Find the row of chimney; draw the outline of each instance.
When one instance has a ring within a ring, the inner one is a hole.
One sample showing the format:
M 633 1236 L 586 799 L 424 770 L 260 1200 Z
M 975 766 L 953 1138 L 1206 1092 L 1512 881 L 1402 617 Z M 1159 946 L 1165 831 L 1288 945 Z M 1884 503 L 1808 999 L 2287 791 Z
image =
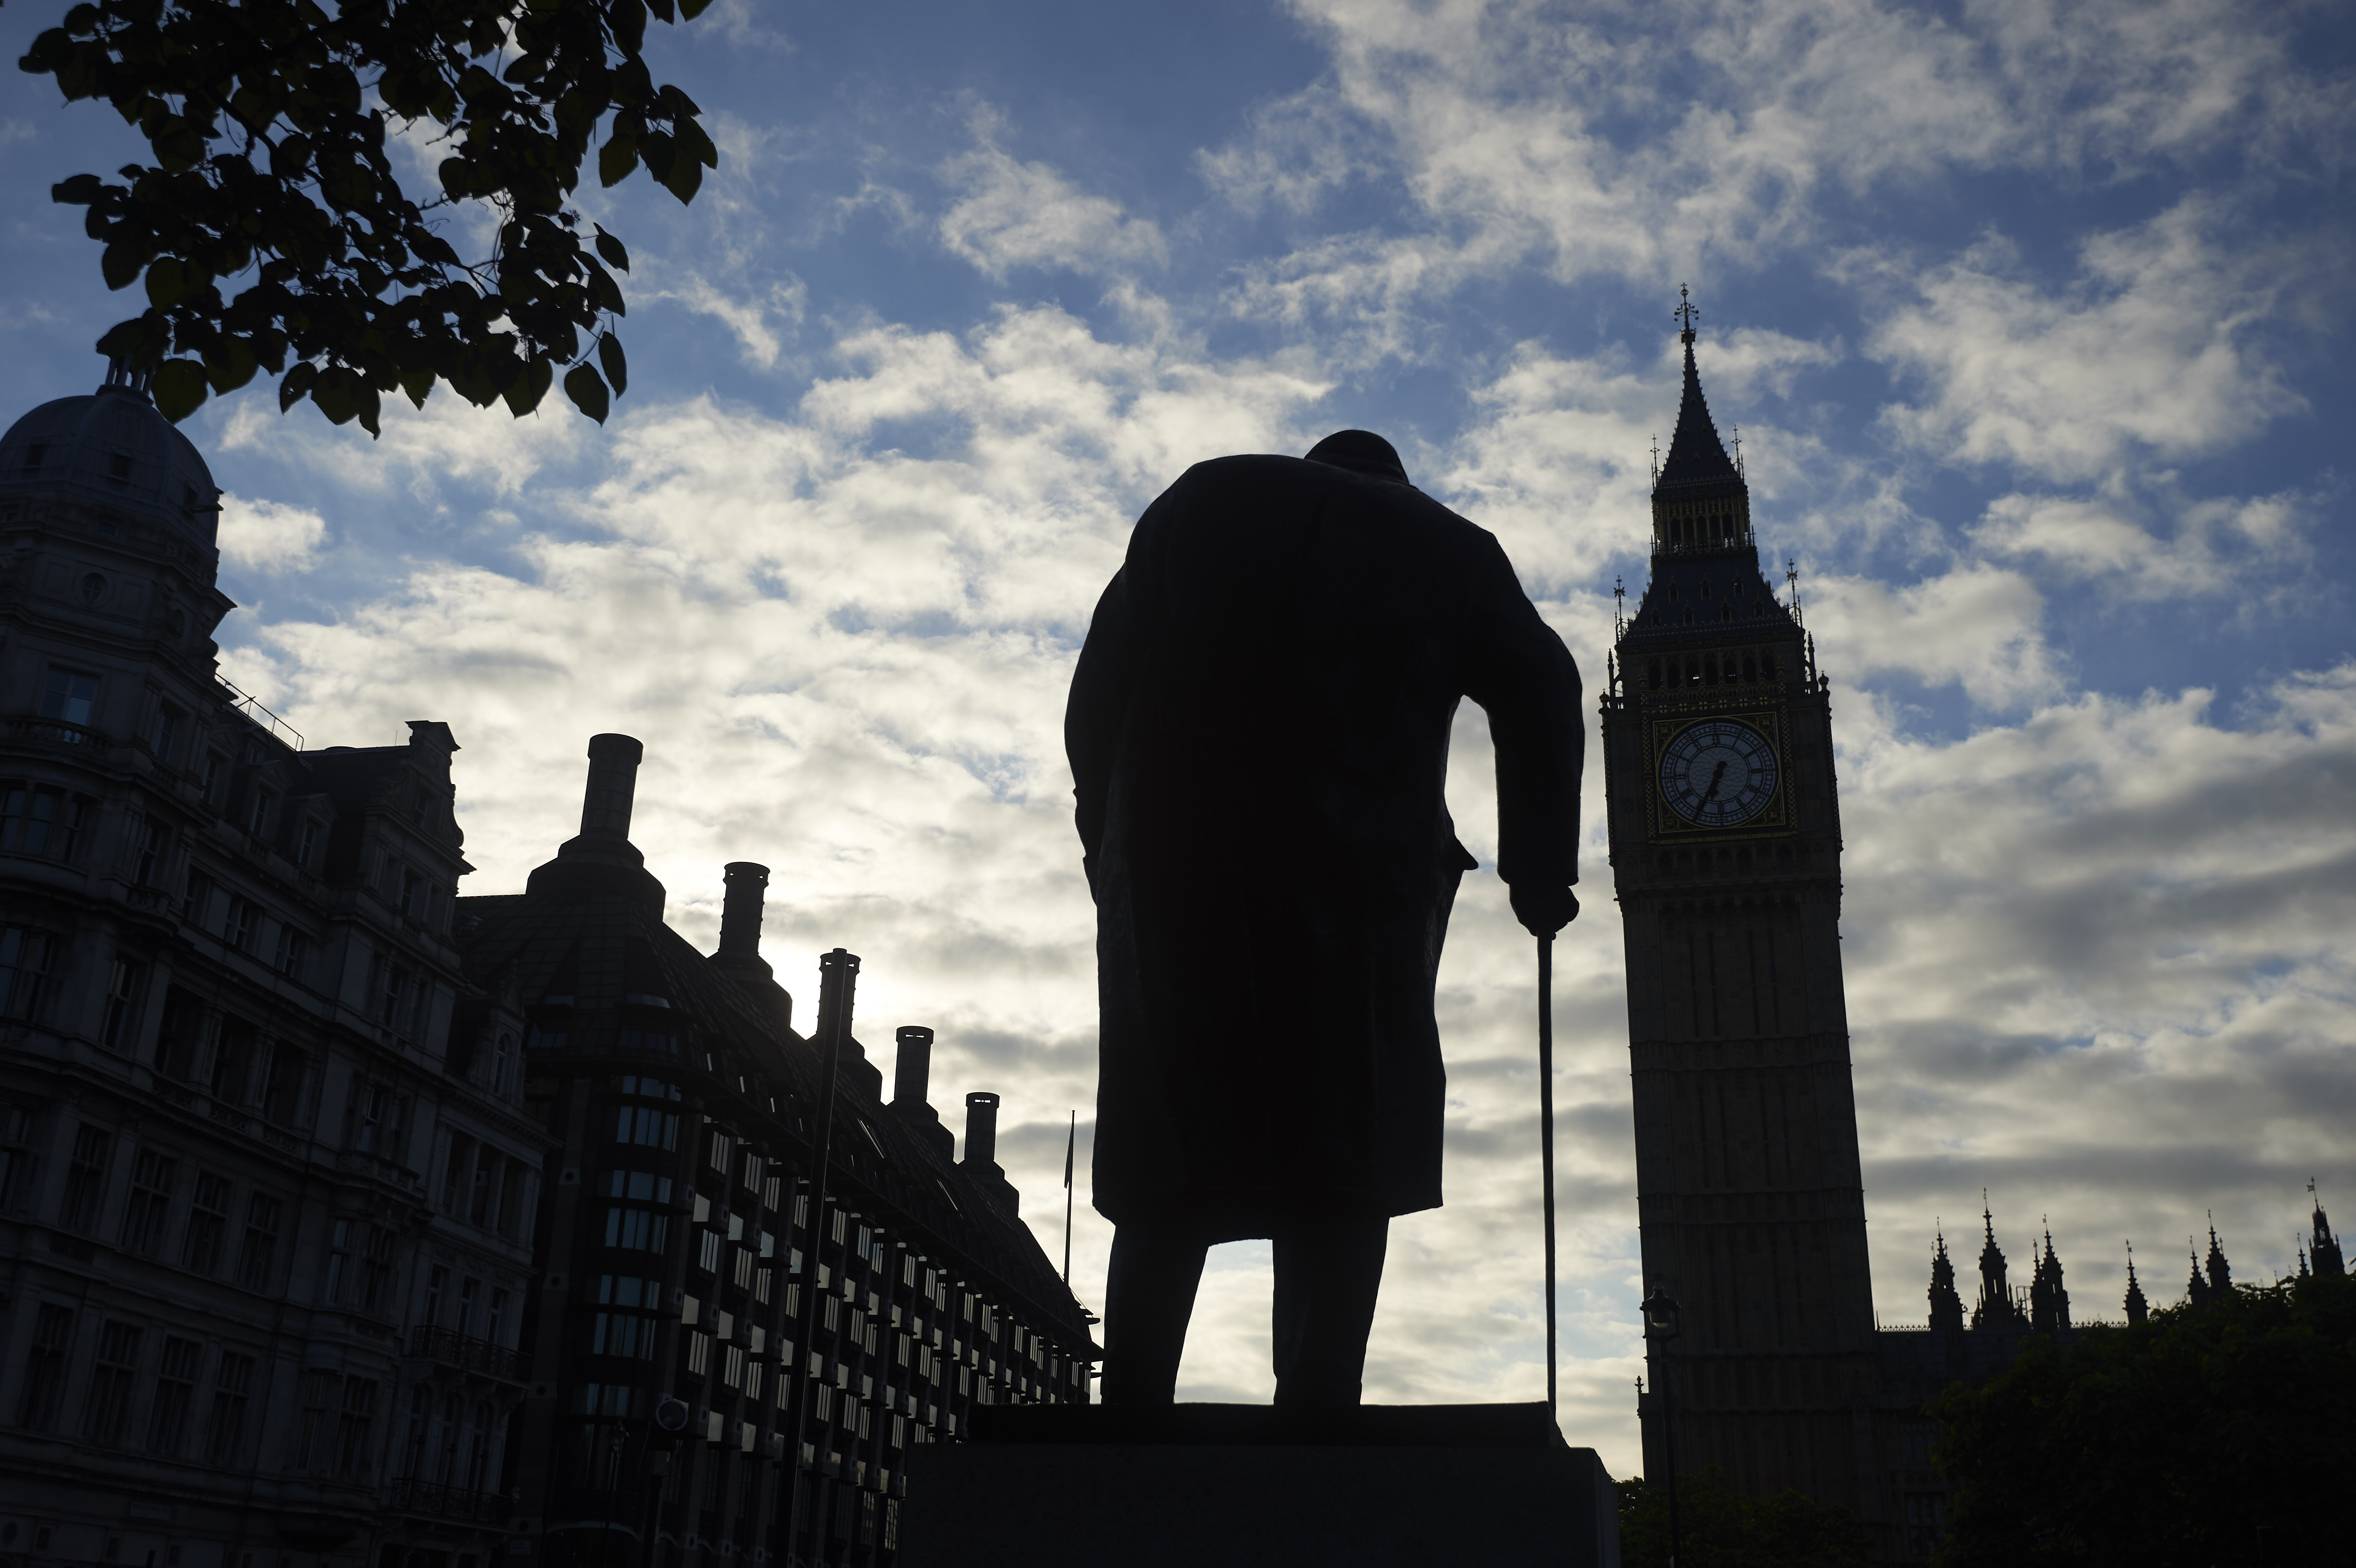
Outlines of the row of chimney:
M 579 836 L 559 849 L 559 862 L 630 865 L 659 893 L 659 885 L 643 873 L 643 856 L 629 841 L 637 777 L 644 748 L 637 738 L 614 733 L 592 736 L 588 745 L 589 766 Z M 710 961 L 773 1005 L 779 1030 L 791 1027 L 791 996 L 775 983 L 773 967 L 758 955 L 769 867 L 736 861 L 723 867 L 724 893 L 720 944 Z M 927 1100 L 930 1054 L 936 1035 L 930 1027 L 909 1026 L 897 1029 L 893 1098 L 888 1108 L 946 1160 L 954 1159 L 955 1143 Z M 996 1122 L 1001 1097 L 992 1091 L 975 1091 L 966 1095 L 965 1159 L 958 1165 L 1011 1218 L 1017 1212 L 1019 1196 L 995 1160 Z M 850 1047 L 857 1060 L 842 1066 L 880 1099 L 882 1079 L 854 1039 Z

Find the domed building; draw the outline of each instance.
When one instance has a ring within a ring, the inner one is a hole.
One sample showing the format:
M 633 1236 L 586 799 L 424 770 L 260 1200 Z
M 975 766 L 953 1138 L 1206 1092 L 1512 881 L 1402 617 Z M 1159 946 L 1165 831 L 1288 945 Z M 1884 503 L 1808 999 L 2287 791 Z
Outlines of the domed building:
M 483 1562 L 509 1538 L 498 1477 L 509 1418 L 526 1391 L 515 1368 L 544 1137 L 525 1120 L 512 1049 L 522 1023 L 465 982 L 449 930 L 465 862 L 449 775 L 456 741 L 441 723 L 417 721 L 402 745 L 318 749 L 218 674 L 213 632 L 234 606 L 217 585 L 220 490 L 199 450 L 119 371 L 94 392 L 40 404 L 0 435 L 0 1530 L 25 1568 L 81 1562 L 200 1568 L 362 1568 L 363 1561 Z
M 894 1096 L 851 1038 L 824 1189 L 807 1180 L 819 1058 L 757 950 L 765 867 L 732 865 L 721 952 L 703 956 L 662 922 L 663 894 L 626 837 L 638 744 L 597 736 L 583 830 L 516 896 L 463 899 L 449 727 L 417 719 L 402 745 L 317 748 L 217 671 L 219 489 L 198 450 L 120 372 L 95 392 L 41 404 L 0 435 L 0 1568 L 487 1568 L 492 1559 L 566 1568 L 715 1568 L 771 1560 L 890 1564 L 910 1448 L 962 1436 L 977 1406 L 1087 1400 L 1091 1323 L 1039 1247 L 994 1156 L 995 1094 L 969 1094 L 965 1158 L 926 1100 L 929 1028 L 898 1028 Z

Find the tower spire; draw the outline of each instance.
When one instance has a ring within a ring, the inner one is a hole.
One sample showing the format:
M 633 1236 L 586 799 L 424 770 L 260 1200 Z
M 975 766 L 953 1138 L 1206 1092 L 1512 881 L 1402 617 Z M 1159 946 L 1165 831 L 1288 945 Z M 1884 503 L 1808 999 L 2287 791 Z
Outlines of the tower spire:
M 2142 1325 L 2148 1320 L 2148 1305 L 2140 1288 L 2135 1270 L 2131 1239 L 2126 1243 L 2128 1281 L 2124 1304 L 2126 1317 L 2131 1326 Z
M 1673 313 L 1683 350 L 1683 390 L 1676 424 L 1667 453 L 1657 462 L 1653 502 L 1655 553 L 1748 549 L 1751 543 L 1748 487 L 1715 428 L 1700 383 L 1695 352 L 1699 307 L 1692 303 L 1688 287 L 1680 285 L 1680 304 Z

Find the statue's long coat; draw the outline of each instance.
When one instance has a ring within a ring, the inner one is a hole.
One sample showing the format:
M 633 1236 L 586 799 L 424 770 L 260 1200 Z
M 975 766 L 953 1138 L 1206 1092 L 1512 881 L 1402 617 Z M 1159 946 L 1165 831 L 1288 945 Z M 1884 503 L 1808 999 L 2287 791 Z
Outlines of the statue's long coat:
M 1094 1162 L 1095 1207 L 1118 1224 L 1155 1215 L 1191 1217 L 1227 1238 L 1269 1234 L 1273 1218 L 1314 1206 L 1397 1215 L 1440 1206 L 1445 1079 L 1433 1009 L 1436 967 L 1458 880 L 1474 863 L 1455 838 L 1442 795 L 1452 714 L 1464 695 L 1486 710 L 1496 755 L 1503 877 L 1575 882 L 1582 718 L 1577 666 L 1529 602 L 1495 539 L 1408 486 L 1302 459 L 1250 455 L 1197 464 L 1149 507 L 1096 610 L 1071 692 L 1065 731 L 1099 929 L 1100 1074 Z

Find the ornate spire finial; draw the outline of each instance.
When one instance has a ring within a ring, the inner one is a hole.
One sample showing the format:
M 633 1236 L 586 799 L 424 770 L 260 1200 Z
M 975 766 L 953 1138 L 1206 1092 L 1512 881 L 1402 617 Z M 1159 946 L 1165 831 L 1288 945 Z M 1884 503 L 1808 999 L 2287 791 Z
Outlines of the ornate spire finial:
M 1741 452 L 1741 446 L 1739 423 L 1731 425 L 1734 461 L 1738 476 L 1743 475 L 1745 471 Z
M 1698 307 L 1691 304 L 1688 287 L 1681 283 L 1680 289 L 1681 305 L 1673 312 L 1673 317 L 1681 323 L 1680 341 L 1689 348 L 1696 339 L 1694 325 L 1699 315 Z

